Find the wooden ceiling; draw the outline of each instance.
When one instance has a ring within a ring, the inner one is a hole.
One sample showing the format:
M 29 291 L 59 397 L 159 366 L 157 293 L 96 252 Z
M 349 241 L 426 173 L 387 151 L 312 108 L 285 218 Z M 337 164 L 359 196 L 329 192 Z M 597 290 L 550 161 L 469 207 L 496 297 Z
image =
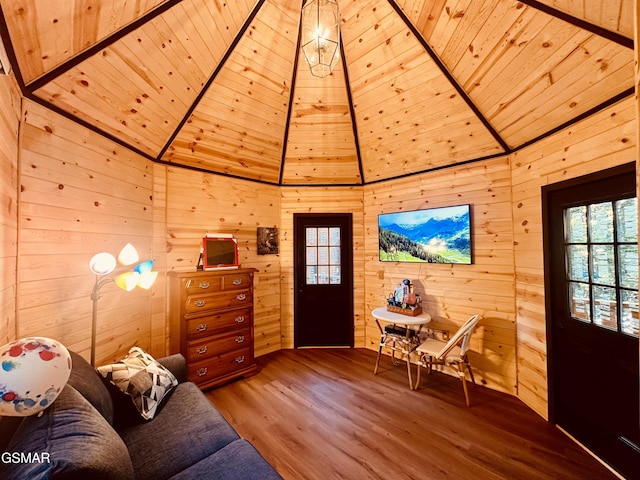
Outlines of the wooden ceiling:
M 0 30 L 23 95 L 88 126 L 153 160 L 271 184 L 288 185 L 361 185 L 510 153 L 633 93 L 634 79 L 633 30 L 633 0 L 521 0 L 340 0 L 342 59 L 331 77 L 313 78 L 297 48 L 302 0 L 1 0 Z

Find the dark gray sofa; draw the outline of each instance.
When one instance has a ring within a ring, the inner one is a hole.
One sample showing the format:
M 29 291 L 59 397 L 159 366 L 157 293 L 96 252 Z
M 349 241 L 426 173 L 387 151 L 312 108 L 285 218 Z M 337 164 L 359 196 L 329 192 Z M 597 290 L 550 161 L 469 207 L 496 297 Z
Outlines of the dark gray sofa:
M 53 478 L 102 479 L 227 479 L 258 480 L 281 479 L 279 475 L 247 440 L 241 439 L 237 433 L 194 384 L 186 381 L 186 365 L 182 355 L 174 355 L 157 360 L 175 374 L 179 383 L 162 402 L 154 418 L 148 421 L 141 418 L 128 397 L 105 383 L 90 365 L 79 355 L 72 353 L 73 367 L 69 381 L 54 403 L 42 415 L 16 419 L 3 418 L 0 423 L 0 445 L 3 449 L 0 476 L 3 480 L 28 480 Z

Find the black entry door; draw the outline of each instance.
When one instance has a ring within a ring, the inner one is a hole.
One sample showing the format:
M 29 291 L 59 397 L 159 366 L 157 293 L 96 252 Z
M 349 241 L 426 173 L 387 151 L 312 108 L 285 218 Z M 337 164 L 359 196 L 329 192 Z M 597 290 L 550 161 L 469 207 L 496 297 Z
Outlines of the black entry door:
M 352 214 L 294 214 L 294 279 L 295 283 L 294 304 L 294 347 L 323 346 L 353 346 L 354 329 L 353 316 Z
M 638 260 L 637 209 L 634 165 L 631 164 L 544 188 L 543 194 L 543 212 L 545 220 L 545 277 L 546 285 L 550 411 L 550 420 L 557 424 L 627 478 L 637 478 L 640 461 L 640 438 L 638 306 Z

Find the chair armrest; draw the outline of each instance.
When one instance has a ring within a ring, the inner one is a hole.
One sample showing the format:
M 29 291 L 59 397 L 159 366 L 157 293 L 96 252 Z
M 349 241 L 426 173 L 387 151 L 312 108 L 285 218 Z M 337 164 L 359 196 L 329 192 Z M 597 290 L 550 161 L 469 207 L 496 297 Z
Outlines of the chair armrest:
M 186 360 L 182 354 L 178 353 L 164 357 L 158 359 L 159 364 L 160 363 L 172 372 L 177 379 L 179 383 L 187 382 L 187 375 Z

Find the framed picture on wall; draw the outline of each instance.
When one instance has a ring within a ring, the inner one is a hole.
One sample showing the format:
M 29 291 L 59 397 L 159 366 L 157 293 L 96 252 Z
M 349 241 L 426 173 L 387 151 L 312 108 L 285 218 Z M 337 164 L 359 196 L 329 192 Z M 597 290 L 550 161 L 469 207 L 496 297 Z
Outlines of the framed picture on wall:
M 257 251 L 259 255 L 274 254 L 278 254 L 279 250 L 278 229 L 274 227 L 257 227 Z

